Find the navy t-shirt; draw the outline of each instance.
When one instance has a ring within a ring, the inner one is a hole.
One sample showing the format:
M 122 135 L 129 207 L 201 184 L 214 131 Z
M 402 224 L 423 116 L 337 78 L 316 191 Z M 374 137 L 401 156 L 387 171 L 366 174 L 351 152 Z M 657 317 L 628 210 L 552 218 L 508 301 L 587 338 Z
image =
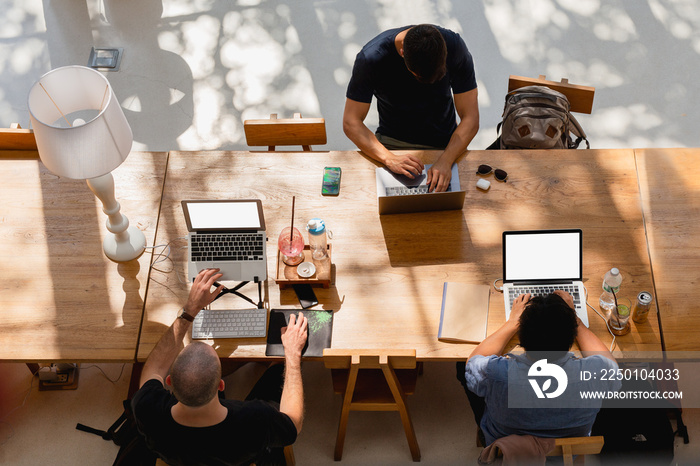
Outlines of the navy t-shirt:
M 266 456 L 269 448 L 290 445 L 296 440 L 297 433 L 295 425 L 289 417 L 267 402 L 256 400 L 250 401 L 220 400 L 228 411 L 227 417 L 219 424 L 208 427 L 189 427 L 178 424 L 172 417 L 170 410 L 178 401 L 157 379 L 150 379 L 137 391 L 132 400 L 132 407 L 139 431 L 143 434 L 150 449 L 158 453 L 168 464 L 179 465 L 228 465 L 251 464 Z
M 345 97 L 363 103 L 371 103 L 372 95 L 377 98 L 379 118 L 377 133 L 407 142 L 445 148 L 457 126 L 455 108 L 452 95 L 469 91 L 477 88 L 472 57 L 460 36 L 455 32 L 436 26 L 445 39 L 447 50 L 446 75 L 438 82 L 431 84 L 420 83 L 408 69 L 395 47 L 395 37 L 401 32 L 413 26 L 409 26 L 385 31 L 366 44 L 356 57 L 352 75 Z

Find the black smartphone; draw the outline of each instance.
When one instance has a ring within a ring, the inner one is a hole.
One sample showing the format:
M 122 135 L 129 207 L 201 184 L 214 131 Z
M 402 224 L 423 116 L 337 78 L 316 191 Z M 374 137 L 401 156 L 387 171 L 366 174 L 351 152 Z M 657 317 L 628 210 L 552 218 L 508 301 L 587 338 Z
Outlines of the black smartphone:
M 322 186 L 322 195 L 329 195 L 336 196 L 339 194 L 341 175 L 341 167 L 325 167 L 324 172 Z
M 319 303 L 316 296 L 311 285 L 305 284 L 293 284 L 293 288 L 299 300 L 300 304 L 303 309 L 307 309 Z

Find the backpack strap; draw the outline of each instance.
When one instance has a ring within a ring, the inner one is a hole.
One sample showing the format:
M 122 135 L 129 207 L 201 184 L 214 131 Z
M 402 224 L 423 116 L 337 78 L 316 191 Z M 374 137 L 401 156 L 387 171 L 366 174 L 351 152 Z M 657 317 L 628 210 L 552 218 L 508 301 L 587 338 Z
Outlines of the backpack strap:
M 114 440 L 114 433 L 127 419 L 128 414 L 125 410 L 116 421 L 111 425 L 107 431 L 96 429 L 79 423 L 76 425 L 76 429 L 82 431 L 90 433 L 101 436 L 105 440 L 110 441 Z
M 568 115 L 570 124 L 569 129 L 577 138 L 571 145 L 570 148 L 576 149 L 582 141 L 586 141 L 586 148 L 590 150 L 590 145 L 588 141 L 585 133 L 583 129 L 573 114 L 569 113 Z

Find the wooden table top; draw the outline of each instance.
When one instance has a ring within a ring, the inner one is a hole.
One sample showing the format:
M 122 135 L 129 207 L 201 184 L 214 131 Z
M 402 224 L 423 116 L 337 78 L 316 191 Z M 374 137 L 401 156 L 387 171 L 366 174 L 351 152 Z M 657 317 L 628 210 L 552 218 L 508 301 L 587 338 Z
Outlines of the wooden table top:
M 151 254 L 147 252 L 136 261 L 117 265 L 107 259 L 102 250 L 102 239 L 106 229 L 101 203 L 91 192 L 84 181 L 60 178 L 48 171 L 38 159 L 5 159 L 0 152 L 0 275 L 3 281 L 0 296 L 0 360 L 27 362 L 133 361 L 136 353 Z M 167 159 L 167 153 L 134 153 L 114 172 L 117 199 L 131 223 L 144 231 L 149 245 L 153 244 Z
M 268 280 L 264 286 L 264 299 L 271 308 L 299 308 L 293 289 L 280 290 L 274 281 L 277 235 L 290 221 L 292 195 L 296 196 L 295 224 L 303 226 L 310 217 L 322 217 L 333 234 L 333 261 L 336 271 L 335 284 L 328 289 L 315 288 L 321 309 L 334 309 L 333 348 L 415 348 L 419 360 L 466 359 L 475 345 L 438 342 L 437 338 L 442 290 L 444 281 L 487 284 L 502 276 L 501 235 L 504 230 L 582 228 L 584 241 L 584 282 L 590 291 L 589 303 L 597 308 L 603 274 L 612 267 L 618 267 L 624 275 L 623 296 L 633 299 L 639 291 L 653 289 L 633 150 L 563 150 L 559 151 L 471 151 L 459 164 L 460 180 L 467 193 L 464 209 L 455 211 L 378 216 L 375 189 L 375 164 L 356 152 L 276 153 L 256 152 L 171 152 L 155 244 L 171 243 L 170 258 L 152 270 L 137 359 L 143 361 L 177 315 L 190 290 L 186 280 L 186 228 L 180 204 L 181 199 L 261 198 L 263 204 L 268 236 Z M 660 351 L 659 328 L 653 314 L 645 325 L 632 324 L 632 333 L 616 339 L 618 351 Z M 224 339 L 212 341 L 221 357 L 262 358 L 265 350 L 265 339 L 232 340 Z M 476 190 L 476 167 L 484 162 L 510 173 L 506 184 L 489 177 L 492 188 L 487 192 Z M 340 196 L 320 196 L 323 166 L 339 166 L 343 169 Z M 502 294 L 491 287 L 488 332 L 492 333 L 505 319 Z M 612 341 L 603 321 L 589 309 L 591 328 L 607 345 Z M 249 303 L 228 295 L 215 302 L 214 308 L 246 308 Z M 251 283 L 241 290 L 256 298 L 257 287 Z M 431 162 L 437 153 L 424 153 L 425 162 Z
M 697 337 L 697 332 L 700 328 L 700 315 L 697 311 L 700 294 L 700 232 L 700 149 L 635 149 L 641 196 L 645 217 L 649 248 L 651 257 L 656 291 L 655 302 L 658 307 L 663 330 L 665 349 L 669 351 L 700 351 L 700 341 Z

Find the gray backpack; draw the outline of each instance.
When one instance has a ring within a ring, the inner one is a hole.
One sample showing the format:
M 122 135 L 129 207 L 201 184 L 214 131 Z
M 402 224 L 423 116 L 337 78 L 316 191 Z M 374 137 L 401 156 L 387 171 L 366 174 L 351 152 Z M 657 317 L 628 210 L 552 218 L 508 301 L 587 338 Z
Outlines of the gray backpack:
M 500 134 L 500 149 L 576 149 L 582 141 L 586 141 L 586 147 L 591 148 L 583 130 L 575 118 L 570 112 L 570 104 L 565 95 L 548 87 L 532 85 L 516 89 L 508 93 L 506 97 L 502 121 L 498 126 L 497 130 Z M 571 133 L 577 138 L 572 140 Z

